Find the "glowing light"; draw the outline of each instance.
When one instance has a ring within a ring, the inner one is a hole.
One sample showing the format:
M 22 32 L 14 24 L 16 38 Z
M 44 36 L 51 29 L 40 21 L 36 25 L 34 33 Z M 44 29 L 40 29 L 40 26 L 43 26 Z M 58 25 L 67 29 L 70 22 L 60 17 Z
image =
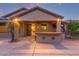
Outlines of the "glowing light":
M 19 18 L 15 17 L 15 19 L 14 17 L 12 21 L 15 25 L 19 26 L 20 25 L 18 21 L 19 21 Z
M 31 33 L 32 35 L 32 42 L 36 42 L 35 41 L 36 32 L 35 34 L 36 26 L 35 24 L 34 24 L 33 23 L 31 27 L 32 31 Z
M 35 36 L 35 24 L 32 24 L 32 36 Z
M 61 22 L 63 20 L 58 18 L 57 21 L 57 22 Z
M 58 23 L 60 20 L 61 19 L 57 19 Z

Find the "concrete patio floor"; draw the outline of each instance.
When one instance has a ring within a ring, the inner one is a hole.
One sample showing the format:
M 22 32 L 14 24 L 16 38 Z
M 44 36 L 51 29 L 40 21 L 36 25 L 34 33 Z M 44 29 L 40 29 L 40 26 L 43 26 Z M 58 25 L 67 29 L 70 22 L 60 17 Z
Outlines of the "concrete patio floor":
M 7 42 L 11 40 L 7 38 L 0 38 L 0 56 L 57 56 L 55 55 L 59 56 L 57 55 L 65 56 L 66 55 L 70 56 L 75 55 L 79 55 L 79 40 L 63 40 L 60 42 L 46 43 L 32 43 L 28 40 L 26 39 L 22 39 L 18 42 L 11 43 Z

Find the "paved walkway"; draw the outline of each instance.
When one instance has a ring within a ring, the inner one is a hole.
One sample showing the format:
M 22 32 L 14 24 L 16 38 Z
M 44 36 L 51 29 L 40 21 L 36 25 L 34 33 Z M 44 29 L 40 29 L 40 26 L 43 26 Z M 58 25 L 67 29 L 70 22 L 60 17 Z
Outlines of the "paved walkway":
M 0 55 L 3 56 L 48 56 L 61 55 L 79 55 L 79 40 L 63 40 L 60 42 L 46 43 L 32 43 L 27 39 L 20 39 L 20 41 L 19 42 L 11 43 L 7 42 L 11 40 L 10 39 L 0 38 Z

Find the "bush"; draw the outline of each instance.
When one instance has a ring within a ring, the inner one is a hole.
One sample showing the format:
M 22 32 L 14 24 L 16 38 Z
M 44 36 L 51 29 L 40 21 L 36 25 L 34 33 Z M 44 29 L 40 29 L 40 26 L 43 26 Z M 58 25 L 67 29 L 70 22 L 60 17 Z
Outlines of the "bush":
M 74 21 L 70 21 L 68 24 L 69 33 L 71 36 L 75 36 L 79 34 L 79 22 Z

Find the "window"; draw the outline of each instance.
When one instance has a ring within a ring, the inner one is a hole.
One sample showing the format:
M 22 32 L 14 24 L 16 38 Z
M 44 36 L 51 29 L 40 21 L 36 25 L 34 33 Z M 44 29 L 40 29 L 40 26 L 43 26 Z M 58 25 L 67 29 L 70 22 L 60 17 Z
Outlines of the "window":
M 42 31 L 46 31 L 47 29 L 47 24 L 41 24 L 41 29 Z

